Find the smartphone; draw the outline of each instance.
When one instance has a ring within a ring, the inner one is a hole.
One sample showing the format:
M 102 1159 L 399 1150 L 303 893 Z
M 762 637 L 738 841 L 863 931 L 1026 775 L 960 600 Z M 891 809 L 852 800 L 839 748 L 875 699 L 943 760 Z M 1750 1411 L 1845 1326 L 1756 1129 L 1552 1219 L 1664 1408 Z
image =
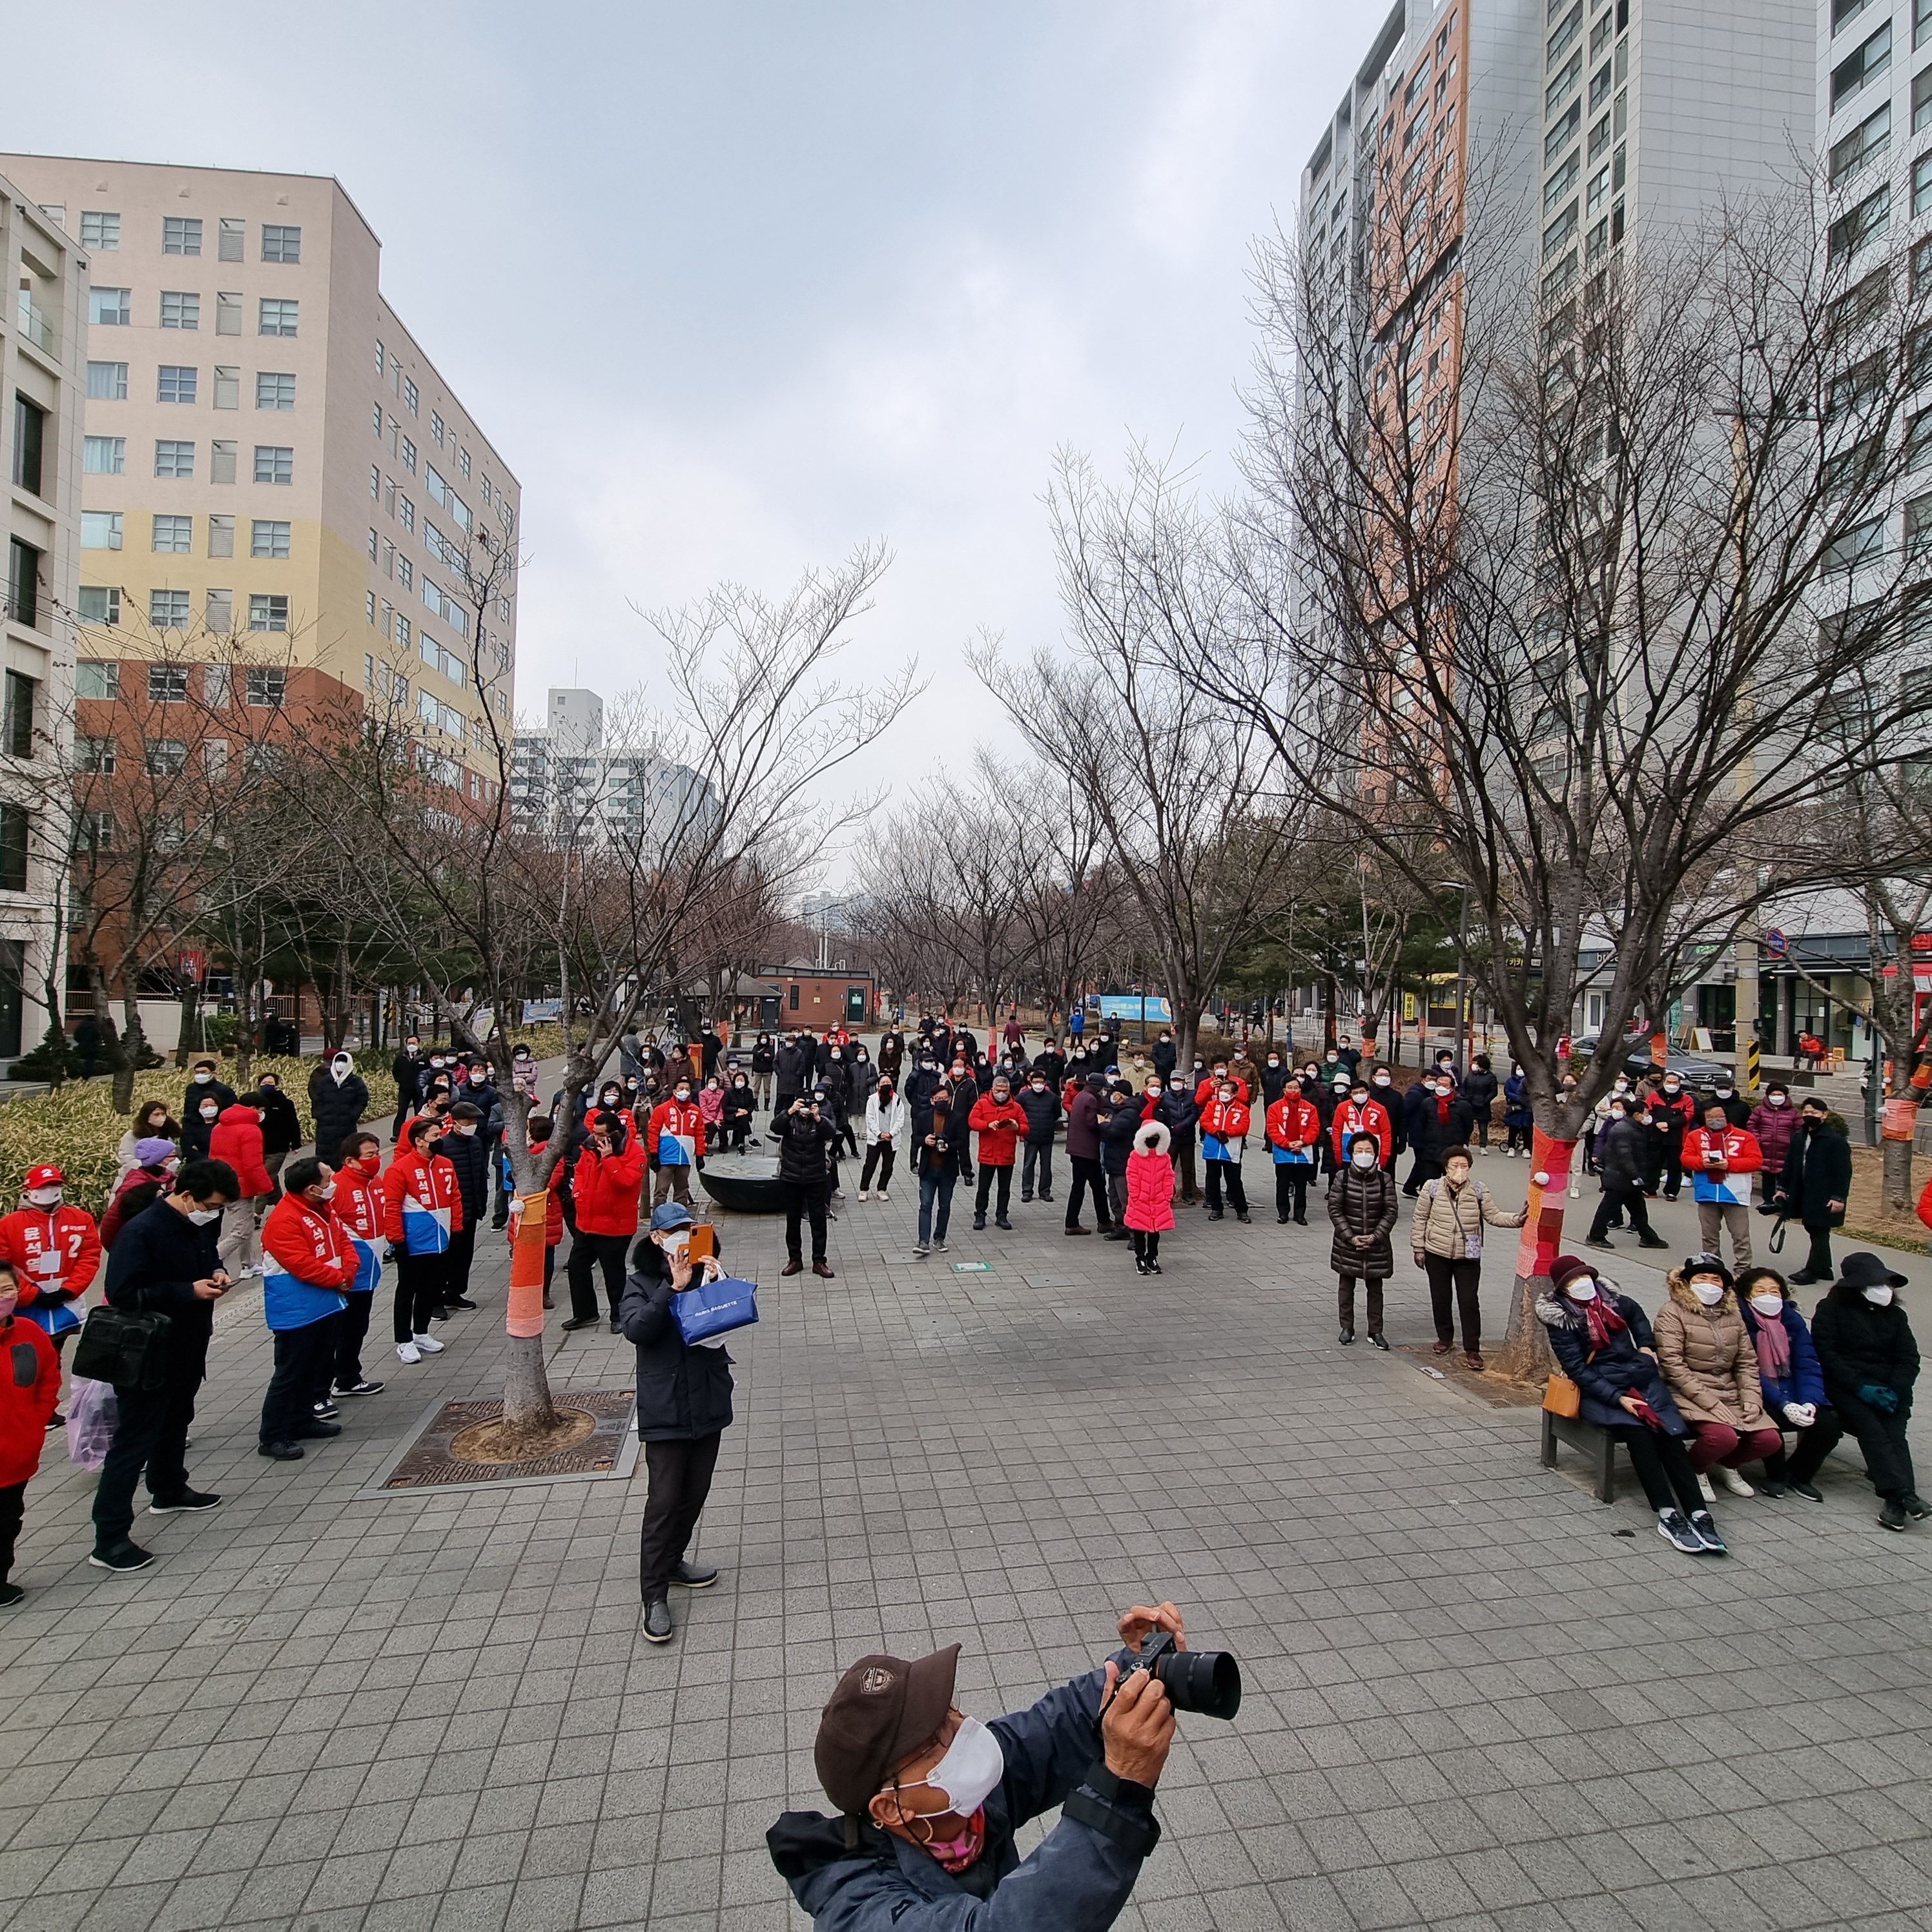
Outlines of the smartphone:
M 694 1262 L 715 1256 L 718 1252 L 715 1228 L 710 1223 L 700 1222 L 692 1223 L 687 1256 Z

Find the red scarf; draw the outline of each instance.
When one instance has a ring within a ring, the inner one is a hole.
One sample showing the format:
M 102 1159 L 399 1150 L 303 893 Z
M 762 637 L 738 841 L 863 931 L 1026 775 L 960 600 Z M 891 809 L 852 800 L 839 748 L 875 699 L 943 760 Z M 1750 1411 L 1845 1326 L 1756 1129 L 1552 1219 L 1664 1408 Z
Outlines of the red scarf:
M 1447 1124 L 1450 1113 L 1450 1100 L 1447 1096 L 1438 1096 L 1437 1102 L 1438 1122 Z
M 1592 1354 L 1607 1346 L 1614 1334 L 1627 1329 L 1628 1324 L 1614 1308 L 1604 1300 L 1600 1290 L 1598 1296 L 1590 1302 L 1575 1304 L 1583 1315 Z

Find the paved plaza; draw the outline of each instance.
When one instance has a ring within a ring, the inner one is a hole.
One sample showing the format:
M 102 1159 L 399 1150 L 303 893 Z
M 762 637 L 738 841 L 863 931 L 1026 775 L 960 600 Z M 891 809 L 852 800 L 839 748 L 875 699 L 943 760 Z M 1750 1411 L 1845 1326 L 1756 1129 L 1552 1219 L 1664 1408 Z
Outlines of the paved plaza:
M 787 1805 L 821 1805 L 810 1756 L 818 1706 L 851 1658 L 962 1641 L 961 1702 L 983 1715 L 1024 1702 L 1106 1652 L 1119 1607 L 1173 1597 L 1196 1644 L 1239 1652 L 1248 1695 L 1233 1724 L 1188 1717 L 1160 1792 L 1166 1833 L 1120 1924 L 1143 1928 L 1814 1928 L 1932 1924 L 1932 1528 L 1886 1534 L 1854 1450 L 1826 1466 L 1825 1503 L 1720 1501 L 1729 1559 L 1687 1560 L 1661 1540 L 1634 1485 L 1611 1508 L 1537 1462 L 1535 1409 L 1496 1405 L 1426 1374 L 1427 1298 L 1405 1256 L 1390 1300 L 1391 1354 L 1336 1346 L 1325 1216 L 1306 1230 L 1184 1214 L 1149 1281 L 1120 1245 L 1062 1236 L 1060 1204 L 1015 1206 L 1016 1232 L 974 1235 L 959 1216 L 950 1256 L 912 1261 L 913 1201 L 848 1204 L 832 1233 L 836 1280 L 779 1280 L 780 1225 L 724 1220 L 727 1261 L 760 1280 L 764 1323 L 736 1346 L 738 1402 L 699 1546 L 719 1586 L 674 1598 L 678 1640 L 660 1650 L 640 1637 L 635 1539 L 645 1479 L 357 1498 L 434 1401 L 496 1392 L 505 1252 L 487 1236 L 476 1312 L 448 1324 L 447 1353 L 414 1370 L 370 1355 L 383 1394 L 343 1406 L 345 1435 L 285 1466 L 254 1453 L 270 1352 L 256 1287 L 221 1304 L 190 1468 L 227 1500 L 210 1516 L 136 1522 L 159 1562 L 129 1579 L 86 1568 L 92 1479 L 52 1454 L 32 1488 L 16 1576 L 32 1595 L 0 1622 L 0 1927 L 5 1932 L 562 1932 L 572 1927 L 774 1932 L 802 1924 L 765 1855 L 764 1831 Z M 562 1389 L 628 1386 L 632 1352 L 602 1330 L 566 1336 L 552 1328 L 552 1376 Z M 1663 1286 L 1627 1243 L 1608 1271 L 1651 1306 Z M 1505 1199 L 1520 1200 L 1523 1166 L 1490 1158 L 1478 1169 Z M 1906 1257 L 1922 1334 L 1932 1328 L 1931 1269 Z M 1501 1318 L 1511 1242 L 1492 1253 L 1486 1301 Z M 1683 1205 L 1660 1216 L 1675 1245 L 1690 1237 Z

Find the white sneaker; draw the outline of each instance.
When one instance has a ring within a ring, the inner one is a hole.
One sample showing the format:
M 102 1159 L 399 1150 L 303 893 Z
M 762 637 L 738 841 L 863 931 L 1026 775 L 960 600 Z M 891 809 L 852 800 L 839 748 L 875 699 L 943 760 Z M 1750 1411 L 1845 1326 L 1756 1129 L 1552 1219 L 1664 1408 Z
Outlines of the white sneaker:
M 882 1202 L 889 1202 L 890 1198 L 889 1193 L 882 1189 L 878 1193 L 878 1198 Z
M 858 1192 L 857 1198 L 861 1203 L 868 1201 L 869 1198 L 868 1190 L 862 1190 Z
M 416 1365 L 422 1360 L 421 1352 L 412 1341 L 397 1345 L 396 1352 L 399 1360 L 406 1365 Z
M 428 1334 L 416 1334 L 412 1337 L 413 1345 L 422 1354 L 434 1354 L 443 1352 L 446 1345 Z
M 1717 1473 L 1719 1480 L 1730 1493 L 1742 1497 L 1750 1497 L 1755 1494 L 1754 1488 L 1736 1470 L 1726 1466 L 1719 1466 Z
M 1701 1474 L 1697 1478 L 1700 1492 L 1706 1501 L 1714 1502 L 1716 1499 L 1716 1493 L 1708 1474 Z

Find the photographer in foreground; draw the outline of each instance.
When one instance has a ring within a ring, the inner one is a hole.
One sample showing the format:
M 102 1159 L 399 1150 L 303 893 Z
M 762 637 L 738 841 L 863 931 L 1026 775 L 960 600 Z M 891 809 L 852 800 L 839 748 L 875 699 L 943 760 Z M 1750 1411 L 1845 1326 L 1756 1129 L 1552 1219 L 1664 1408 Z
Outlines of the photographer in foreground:
M 1030 1708 L 981 1724 L 954 1704 L 957 1644 L 911 1663 L 884 1654 L 862 1658 L 844 1673 L 823 1712 L 814 1753 L 821 1783 L 843 1816 L 787 1812 L 766 1834 L 774 1864 L 817 1923 L 846 1932 L 932 1932 L 970 1924 L 979 1932 L 1100 1932 L 1115 1922 L 1160 1833 L 1152 1814 L 1153 1792 L 1174 1738 L 1175 1704 L 1232 1717 L 1240 1696 L 1233 1658 L 1187 1655 L 1181 1614 L 1168 1603 L 1130 1608 L 1118 1623 L 1125 1648 L 1101 1667 L 1049 1692 Z M 1023 1862 L 1013 1840 L 1021 1826 L 1057 1804 L 1062 1817 Z

